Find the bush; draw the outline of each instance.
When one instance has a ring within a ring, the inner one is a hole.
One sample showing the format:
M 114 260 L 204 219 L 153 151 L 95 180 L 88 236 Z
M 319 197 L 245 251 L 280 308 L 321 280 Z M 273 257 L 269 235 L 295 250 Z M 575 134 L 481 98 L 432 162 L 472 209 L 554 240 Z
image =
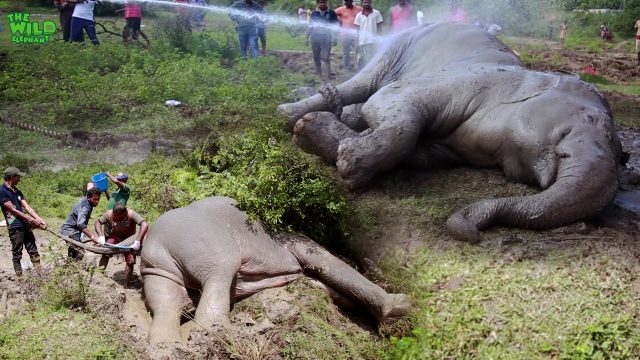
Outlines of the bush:
M 640 18 L 640 2 L 636 1 L 627 1 L 624 9 L 622 13 L 615 17 L 611 23 L 611 29 L 621 36 L 628 37 L 633 37 L 636 33 L 636 29 L 634 29 L 635 22 Z
M 39 161 L 33 158 L 27 157 L 21 155 L 8 152 L 0 157 L 0 170 L 3 170 L 8 167 L 12 166 L 17 167 L 23 172 L 27 172 Z
M 43 284 L 43 286 L 40 300 L 45 304 L 56 310 L 63 308 L 72 309 L 83 309 L 86 307 L 89 294 L 89 287 L 93 276 L 93 272 L 86 272 L 79 268 L 77 264 L 73 263 L 65 263 L 67 264 L 55 266 L 51 278 Z
M 332 181 L 325 167 L 319 164 L 317 159 L 298 151 L 282 133 L 277 118 L 273 118 L 263 124 L 239 134 L 213 140 L 194 154 L 198 167 L 174 172 L 172 180 L 195 199 L 215 194 L 228 196 L 236 199 L 240 208 L 248 212 L 253 219 L 258 219 L 273 230 L 299 231 L 305 233 L 319 242 L 334 248 L 341 248 L 347 235 L 345 221 L 348 210 L 346 200 L 340 190 Z M 212 149 L 216 150 L 215 155 L 208 152 Z

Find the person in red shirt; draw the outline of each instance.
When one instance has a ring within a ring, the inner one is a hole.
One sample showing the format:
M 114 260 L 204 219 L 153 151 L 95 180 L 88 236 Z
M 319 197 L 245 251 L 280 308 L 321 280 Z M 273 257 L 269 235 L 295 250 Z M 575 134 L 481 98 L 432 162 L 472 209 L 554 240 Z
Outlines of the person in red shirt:
M 338 7 L 335 11 L 341 26 L 340 39 L 343 49 L 343 67 L 352 71 L 354 68 L 351 61 L 351 51 L 355 48 L 357 33 L 357 28 L 354 24 L 354 21 L 357 14 L 362 11 L 362 7 L 353 5 L 353 0 L 344 0 L 344 6 Z
M 125 27 L 123 31 L 123 41 L 128 42 L 132 40 L 137 40 L 140 34 L 141 30 L 141 25 L 142 9 L 140 4 L 135 1 L 131 0 L 125 1 L 124 15 L 126 23 Z
M 407 0 L 398 0 L 397 5 L 393 6 L 390 10 L 390 16 L 391 28 L 392 32 L 397 32 L 405 29 L 412 26 L 416 25 L 416 17 L 412 7 Z

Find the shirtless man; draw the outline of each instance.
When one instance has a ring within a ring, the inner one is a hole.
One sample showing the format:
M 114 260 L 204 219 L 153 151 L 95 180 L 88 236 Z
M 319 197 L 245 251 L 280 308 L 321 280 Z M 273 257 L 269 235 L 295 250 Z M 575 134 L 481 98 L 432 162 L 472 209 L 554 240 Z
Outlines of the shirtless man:
M 112 244 L 117 244 L 125 240 L 136 233 L 136 225 L 140 226 L 140 230 L 135 241 L 131 247 L 134 250 L 139 250 L 148 230 L 148 225 L 142 217 L 134 211 L 126 208 L 122 203 L 117 203 L 113 208 L 101 216 L 95 223 L 95 230 L 99 237 L 97 243 L 101 245 L 105 243 Z M 124 283 L 125 288 L 128 287 L 133 271 L 135 260 L 135 256 L 131 253 L 124 253 L 125 260 Z M 99 267 L 105 269 L 109 261 L 109 255 L 103 255 L 100 260 Z M 103 231 L 103 225 L 105 230 Z

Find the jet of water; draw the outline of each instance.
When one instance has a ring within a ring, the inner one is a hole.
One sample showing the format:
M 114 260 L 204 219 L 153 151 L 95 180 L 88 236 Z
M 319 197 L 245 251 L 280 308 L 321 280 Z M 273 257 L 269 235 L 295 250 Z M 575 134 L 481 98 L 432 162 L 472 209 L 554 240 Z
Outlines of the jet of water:
M 322 28 L 334 31 L 340 30 L 340 26 L 336 24 L 310 24 L 305 21 L 293 17 L 269 14 L 240 10 L 229 7 L 213 5 L 206 5 L 187 3 L 178 3 L 170 1 L 154 0 L 136 0 L 137 3 L 146 3 L 163 6 L 169 6 L 173 7 L 197 9 L 215 13 L 232 15 L 242 17 L 247 19 L 254 18 L 258 18 L 263 21 L 273 24 L 280 24 L 288 26 L 311 26 L 315 28 Z M 341 29 L 342 33 L 354 37 L 358 37 L 358 31 L 354 29 Z M 104 0 L 102 1 L 113 3 L 124 4 L 127 0 Z

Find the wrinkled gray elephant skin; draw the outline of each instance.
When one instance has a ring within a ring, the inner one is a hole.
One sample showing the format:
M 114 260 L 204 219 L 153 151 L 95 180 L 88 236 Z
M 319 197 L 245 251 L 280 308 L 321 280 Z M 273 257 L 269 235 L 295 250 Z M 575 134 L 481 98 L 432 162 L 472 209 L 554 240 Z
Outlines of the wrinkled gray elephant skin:
M 544 191 L 530 196 L 489 199 L 477 202 L 458 211 L 449 218 L 447 226 L 456 237 L 470 241 L 481 241 L 481 230 L 492 225 L 501 225 L 537 229 L 551 228 L 594 215 L 612 201 L 617 188 L 617 169 L 621 155 L 621 145 L 615 130 L 609 105 L 597 89 L 573 75 L 537 72 L 526 69 L 517 56 L 494 36 L 465 24 L 440 23 L 411 29 L 398 35 L 359 73 L 349 80 L 333 88 L 327 87 L 321 93 L 294 103 L 279 105 L 279 111 L 288 116 L 296 144 L 306 151 L 319 155 L 326 161 L 336 164 L 338 172 L 351 189 L 361 187 L 378 175 L 403 164 L 425 169 L 459 165 L 500 166 L 509 179 L 539 186 Z M 363 102 L 361 113 L 368 129 L 359 131 L 339 120 L 334 114 L 344 106 Z
M 235 200 L 224 197 L 211 197 L 193 203 L 183 208 L 175 209 L 163 214 L 150 229 L 142 249 L 141 273 L 143 277 L 145 300 L 153 316 L 148 339 L 152 343 L 181 341 L 180 324 L 181 312 L 184 305 L 189 303 L 189 289 L 200 293 L 193 323 L 206 329 L 229 323 L 228 316 L 232 303 L 264 289 L 285 285 L 305 274 L 315 278 L 336 300 L 364 307 L 381 322 L 400 317 L 409 312 L 412 306 L 410 298 L 403 294 L 389 294 L 349 266 L 309 239 L 301 235 L 280 235 L 273 237 L 266 233 L 260 224 L 249 222 L 246 214 L 235 207 Z

